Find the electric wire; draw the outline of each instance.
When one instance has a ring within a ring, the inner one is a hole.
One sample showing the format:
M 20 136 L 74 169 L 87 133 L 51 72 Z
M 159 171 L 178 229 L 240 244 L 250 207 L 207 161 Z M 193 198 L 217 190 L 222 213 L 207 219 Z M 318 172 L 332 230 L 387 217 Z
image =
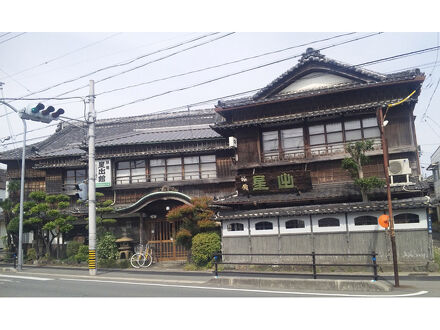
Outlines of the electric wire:
M 8 33 L 4 33 L 0 35 L 0 38 L 9 34 L 11 34 L 11 32 L 6 32 Z
M 108 57 L 114 56 L 114 55 L 130 51 L 148 46 L 148 47 L 154 45 L 170 41 L 182 37 L 182 35 L 178 35 L 180 36 L 176 36 L 162 40 L 157 41 L 130 48 L 125 48 L 121 50 L 107 54 L 91 58 L 87 58 L 86 60 L 82 60 L 55 68 L 34 74 L 28 75 L 21 78 L 22 79 L 26 79 L 47 74 L 62 69 L 70 68 L 82 63 L 87 62 L 89 63 L 98 60 Z M 184 37 L 195 33 L 184 33 L 183 35 Z
M 97 97 L 101 95 L 136 87 L 170 79 L 204 71 L 225 66 L 253 59 L 278 53 L 297 48 L 302 47 L 313 44 L 338 38 L 349 35 L 355 34 L 357 32 L 352 32 L 318 40 L 311 42 L 293 46 L 269 52 L 264 53 L 257 55 L 239 59 L 237 60 L 231 61 L 216 65 L 210 66 L 203 68 L 186 72 L 184 73 L 174 75 L 160 78 L 136 84 L 109 90 L 96 94 Z
M 21 36 L 25 34 L 27 32 L 23 32 L 10 38 L 5 40 L 0 41 L 0 44 L 2 44 L 8 41 L 16 38 Z
M 81 75 L 75 78 L 70 79 L 42 89 L 32 93 L 25 95 L 19 98 L 24 98 L 32 95 L 46 91 L 65 84 L 70 83 L 89 76 L 103 71 L 122 66 L 128 65 L 142 58 L 161 52 L 187 44 L 210 36 L 219 33 L 210 33 L 181 43 L 152 52 L 138 57 L 127 62 L 120 62 L 120 63 L 101 68 L 89 73 Z
M 355 66 L 362 65 L 369 65 L 374 63 L 378 63 L 380 61 L 384 61 L 384 59 L 378 59 L 380 60 L 371 61 L 364 63 L 362 63 Z M 404 56 L 408 56 L 410 53 L 413 54 L 417 54 L 425 50 L 418 50 L 420 51 L 416 51 L 408 53 L 400 54 L 400 55 Z M 119 108 L 129 104 L 125 104 L 119 106 L 107 109 L 99 112 L 104 112 Z M 170 93 L 172 91 L 168 91 L 157 95 L 146 98 L 147 99 L 151 99 L 149 98 L 160 96 L 158 95 L 163 95 L 167 93 Z M 390 60 L 398 58 L 399 55 L 394 56 L 385 58 L 385 59 Z M 141 101 L 145 99 L 139 99 L 141 100 L 136 100 L 129 103 L 130 104 L 136 103 Z M 321 50 L 336 46 L 337 45 L 334 45 L 330 46 L 321 48 Z M 355 41 L 355 40 L 359 40 L 359 37 L 354 40 L 350 40 L 343 43 L 342 44 L 349 42 Z M 429 50 L 433 50 L 436 48 L 434 47 L 432 48 L 428 48 Z M 182 88 L 186 89 L 190 88 L 190 86 L 189 86 Z M 215 78 L 213 80 L 217 80 L 221 78 Z M 203 83 L 196 84 L 197 86 Z M 209 82 L 211 82 L 212 80 L 210 80 Z M 178 89 L 178 90 L 182 90 L 182 89 Z M 366 37 L 361 37 L 364 38 Z M 234 73 L 237 74 L 239 73 Z M 205 82 L 204 83 L 209 83 Z
M 224 96 L 217 97 L 212 99 L 201 101 L 182 106 L 177 107 L 169 108 L 162 110 L 154 111 L 148 114 L 162 113 L 171 112 L 182 109 L 186 109 L 188 107 L 198 106 L 199 105 L 204 104 L 221 99 L 225 99 L 238 96 L 247 94 L 258 91 L 260 89 L 252 89 L 254 90 L 250 90 L 243 92 L 237 93 Z M 59 125 L 56 123 L 52 124 L 46 125 L 45 126 L 27 131 L 28 133 L 38 131 L 40 130 Z M 24 135 L 23 134 L 23 133 L 17 133 L 16 136 Z M 85 116 L 85 107 L 84 109 L 84 118 Z M 78 119 L 82 118 L 83 117 L 79 117 Z
M 189 47 L 175 52 L 159 58 L 145 63 L 143 64 L 118 73 L 95 81 L 95 84 L 108 80 L 144 67 L 153 63 L 155 63 L 168 58 L 189 50 L 199 47 L 204 45 L 218 40 L 229 36 L 235 33 L 236 32 L 232 32 L 226 34 L 207 41 L 203 42 L 199 44 L 195 45 Z M 88 84 L 76 88 L 68 91 L 58 95 L 58 96 L 62 96 L 81 89 L 88 87 Z
M 105 41 L 118 35 L 122 33 L 120 31 L 119 33 L 115 33 L 111 35 L 97 41 L 88 44 L 79 48 L 66 53 L 53 58 L 36 65 L 33 66 L 22 70 L 18 72 L 8 75 L 9 79 L 23 73 L 39 67 L 53 62 L 78 52 L 84 49 L 88 48 Z M 0 79 L 4 79 L 2 78 L 4 77 L 0 78 Z

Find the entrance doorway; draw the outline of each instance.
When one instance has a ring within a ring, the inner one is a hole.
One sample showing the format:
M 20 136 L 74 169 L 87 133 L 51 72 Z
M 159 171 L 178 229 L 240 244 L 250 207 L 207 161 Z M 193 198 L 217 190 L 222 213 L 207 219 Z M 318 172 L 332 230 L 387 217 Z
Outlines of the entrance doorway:
M 166 215 L 168 211 L 175 207 L 183 205 L 183 202 L 173 199 L 168 198 L 166 199 L 158 199 L 146 205 L 141 211 L 144 215 L 144 219 L 141 219 L 142 224 L 140 227 L 144 243 L 149 243 L 153 249 L 158 261 L 186 260 L 189 252 L 181 246 L 176 244 L 176 233 L 179 231 L 182 221 L 169 222 L 166 218 Z
M 156 256 L 158 261 L 175 260 L 187 260 L 188 251 L 181 246 L 177 245 L 175 240 L 176 234 L 180 228 L 182 221 L 174 222 L 169 222 L 165 220 L 152 221 L 150 220 L 146 222 L 147 241 L 154 250 Z

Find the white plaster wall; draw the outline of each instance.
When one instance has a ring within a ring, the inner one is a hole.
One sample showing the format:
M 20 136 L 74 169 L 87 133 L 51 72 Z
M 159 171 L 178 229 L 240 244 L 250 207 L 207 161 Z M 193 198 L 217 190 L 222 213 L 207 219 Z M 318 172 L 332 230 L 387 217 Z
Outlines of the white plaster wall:
M 344 77 L 338 76 L 333 74 L 329 74 L 320 72 L 314 72 L 316 73 L 311 73 L 299 79 L 281 91 L 279 94 L 304 91 L 309 90 L 321 88 L 328 87 L 340 84 L 353 82 L 353 81 Z
M 286 234 L 305 233 L 310 233 L 311 231 L 310 220 L 309 216 L 291 216 L 289 217 L 280 217 L 280 234 Z M 290 220 L 293 220 L 296 219 L 304 221 L 305 227 L 303 228 L 291 228 L 287 229 L 286 226 L 286 222 Z
M 312 215 L 312 220 L 313 232 L 317 233 L 330 232 L 341 232 L 346 231 L 346 227 L 345 214 L 341 213 L 341 214 L 316 215 Z M 335 218 L 339 219 L 339 223 L 340 223 L 339 227 L 319 227 L 318 225 L 318 221 L 324 218 Z

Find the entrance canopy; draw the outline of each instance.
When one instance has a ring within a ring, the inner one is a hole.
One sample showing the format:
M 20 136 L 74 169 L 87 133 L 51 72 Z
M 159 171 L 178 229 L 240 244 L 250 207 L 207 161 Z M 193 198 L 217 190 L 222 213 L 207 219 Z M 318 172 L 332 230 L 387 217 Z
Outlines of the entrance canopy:
M 172 200 L 179 201 L 185 204 L 191 204 L 191 197 L 185 194 L 179 192 L 173 191 L 162 191 L 158 192 L 154 192 L 146 195 L 133 204 L 126 207 L 115 210 L 119 213 L 131 214 L 137 212 L 153 202 L 161 200 Z

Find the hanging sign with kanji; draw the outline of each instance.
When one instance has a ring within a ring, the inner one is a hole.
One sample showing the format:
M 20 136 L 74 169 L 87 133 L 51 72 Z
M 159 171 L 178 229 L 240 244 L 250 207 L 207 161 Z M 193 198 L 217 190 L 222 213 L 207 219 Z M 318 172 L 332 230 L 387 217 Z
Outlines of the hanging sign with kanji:
M 104 160 L 99 160 L 95 161 L 96 187 L 96 188 L 111 187 L 111 162 L 108 158 Z
M 236 187 L 239 193 L 247 195 L 251 194 L 274 193 L 294 193 L 300 191 L 310 191 L 312 187 L 310 171 L 292 170 L 279 170 L 269 171 L 254 171 L 251 173 L 245 173 L 239 174 L 236 178 Z

